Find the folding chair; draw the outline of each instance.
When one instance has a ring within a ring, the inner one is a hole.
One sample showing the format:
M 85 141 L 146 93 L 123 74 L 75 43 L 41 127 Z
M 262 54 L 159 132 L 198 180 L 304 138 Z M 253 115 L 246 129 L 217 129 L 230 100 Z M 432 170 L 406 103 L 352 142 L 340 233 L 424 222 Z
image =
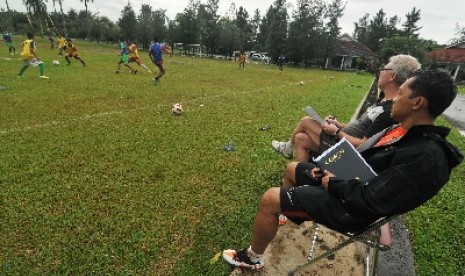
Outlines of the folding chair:
M 365 245 L 364 268 L 364 276 L 374 276 L 376 273 L 376 269 L 379 250 L 386 250 L 390 248 L 380 245 L 381 232 L 380 227 L 398 217 L 399 215 L 386 217 L 381 218 L 357 233 L 340 233 L 349 238 L 344 240 L 320 255 L 313 257 L 315 251 L 319 230 L 319 225 L 314 222 L 314 233 L 312 237 L 312 243 L 307 256 L 307 262 L 299 266 L 294 270 L 289 272 L 288 275 L 291 276 L 303 268 L 315 263 L 334 254 L 341 249 L 354 242 L 360 242 Z M 304 232 L 309 232 L 309 230 L 305 230 Z

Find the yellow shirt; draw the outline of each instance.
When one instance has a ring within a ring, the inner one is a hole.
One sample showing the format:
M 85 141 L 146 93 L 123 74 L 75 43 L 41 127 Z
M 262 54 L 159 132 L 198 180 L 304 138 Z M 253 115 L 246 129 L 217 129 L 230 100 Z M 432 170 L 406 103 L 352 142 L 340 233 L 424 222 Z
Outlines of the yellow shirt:
M 35 49 L 35 45 L 33 40 L 32 39 L 28 39 L 23 42 L 22 47 L 21 53 L 21 57 L 23 60 L 27 60 L 35 58 L 35 57 L 32 53 L 31 49 Z
M 139 57 L 137 48 L 136 44 L 131 44 L 129 47 L 129 52 L 130 50 L 129 56 L 132 57 L 136 58 Z
M 63 48 L 65 44 L 65 38 L 63 37 L 59 37 L 58 40 L 58 48 Z

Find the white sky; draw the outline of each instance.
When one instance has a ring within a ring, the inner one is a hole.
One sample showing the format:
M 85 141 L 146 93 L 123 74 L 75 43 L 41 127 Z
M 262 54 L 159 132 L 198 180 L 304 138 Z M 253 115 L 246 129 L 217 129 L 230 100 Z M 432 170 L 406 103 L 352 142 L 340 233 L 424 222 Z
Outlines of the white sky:
M 353 34 L 354 25 L 365 13 L 369 13 L 371 18 L 382 8 L 386 14 L 387 18 L 396 15 L 402 19 L 401 23 L 405 22 L 405 15 L 411 11 L 414 7 L 421 10 L 421 19 L 418 25 L 423 27 L 420 32 L 420 37 L 434 40 L 441 44 L 446 43 L 455 36 L 457 22 L 460 26 L 465 27 L 464 4 L 463 0 L 351 0 L 347 0 L 344 14 L 339 23 L 343 33 Z M 89 10 L 95 13 L 98 12 L 117 22 L 123 8 L 129 1 L 137 14 L 139 14 L 141 5 L 146 4 L 151 5 L 153 9 L 167 9 L 167 16 L 173 20 L 176 14 L 183 11 L 188 4 L 188 0 L 100 0 L 96 0 L 93 2 L 88 3 Z M 254 11 L 258 8 L 262 17 L 266 12 L 267 9 L 275 0 L 219 0 L 220 14 L 223 15 L 229 8 L 233 1 L 237 7 L 243 6 L 252 17 Z M 71 8 L 78 10 L 85 9 L 84 4 L 77 0 L 63 0 L 63 7 L 66 13 Z M 24 12 L 25 8 L 21 0 L 8 0 L 10 8 Z M 0 9 L 6 9 L 5 1 L 0 0 Z M 48 0 L 49 11 L 53 11 L 52 0 Z M 294 5 L 297 0 L 287 0 L 288 5 Z M 207 0 L 201 0 L 201 3 L 207 3 Z M 292 7 L 287 10 L 291 11 Z

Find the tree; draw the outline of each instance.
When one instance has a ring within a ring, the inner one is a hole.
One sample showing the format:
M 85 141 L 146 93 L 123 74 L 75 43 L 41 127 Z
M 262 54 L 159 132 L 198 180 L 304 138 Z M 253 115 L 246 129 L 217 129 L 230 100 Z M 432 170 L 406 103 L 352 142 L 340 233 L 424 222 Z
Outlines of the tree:
M 137 28 L 137 21 L 135 13 L 130 4 L 128 3 L 129 4 L 125 6 L 121 12 L 121 17 L 118 21 L 117 25 L 119 26 L 120 30 L 120 35 L 123 39 L 128 40 L 133 40 L 136 38 Z
M 62 7 L 63 1 L 64 0 L 52 0 L 54 8 L 57 1 L 60 7 L 60 11 L 63 27 L 63 31 L 61 33 L 65 34 L 67 33 L 65 19 L 65 15 L 63 11 L 63 5 Z
M 362 43 L 366 43 L 368 41 L 369 25 L 369 17 L 370 17 L 369 13 L 365 13 L 363 17 L 359 19 L 358 23 L 354 23 L 354 29 L 353 38 L 357 40 Z
M 252 38 L 253 40 L 252 33 L 252 28 L 248 21 L 249 20 L 249 16 L 247 11 L 241 5 L 236 13 L 235 24 L 239 33 L 239 48 L 241 52 L 248 50 L 252 47 L 248 45 Z
M 287 27 L 287 15 L 286 0 L 275 0 L 273 7 L 273 12 L 272 16 L 271 21 L 270 31 L 266 40 L 266 49 L 274 62 L 280 55 L 286 51 Z
M 188 24 L 188 35 L 189 39 L 188 40 L 189 44 L 197 44 L 195 43 L 199 41 L 199 34 L 201 33 L 199 29 L 198 15 L 198 11 L 200 4 L 200 0 L 189 0 L 188 5 L 185 9 L 184 12 L 189 23 Z M 192 53 L 194 56 L 194 47 L 192 47 Z
M 153 13 L 152 8 L 151 6 L 146 4 L 142 4 L 138 18 L 137 16 L 138 26 L 137 31 L 136 40 L 142 44 L 142 48 L 144 49 L 148 48 L 150 42 L 153 37 L 153 19 L 152 15 Z
M 406 22 L 402 25 L 404 28 L 402 32 L 404 36 L 411 36 L 418 37 L 419 34 L 417 32 L 423 27 L 418 27 L 417 24 L 418 22 L 421 18 L 421 10 L 416 10 L 415 6 L 411 12 L 406 14 Z
M 81 3 L 84 2 L 85 8 L 85 35 L 87 35 L 89 24 L 90 17 L 88 15 L 88 1 L 92 2 L 95 0 L 80 0 Z
M 219 0 L 208 0 L 206 5 L 201 5 L 201 9 L 199 11 L 199 15 L 204 23 L 203 24 L 205 27 L 202 33 L 202 43 L 206 46 L 207 54 L 215 52 L 219 39 L 219 23 L 218 25 L 219 17 L 218 13 L 219 5 L 218 6 Z
M 44 32 L 43 28 L 44 20 L 44 12 L 46 12 L 46 7 L 45 3 L 41 0 L 23 0 L 23 3 L 26 7 L 28 19 L 31 26 L 34 29 L 38 27 L 42 36 Z
M 257 41 L 258 47 L 262 48 L 264 50 L 266 46 L 266 40 L 269 34 L 271 26 L 271 20 L 273 13 L 274 15 L 274 10 L 273 6 L 270 6 L 267 11 L 265 16 L 262 18 L 258 28 L 259 29 L 257 35 Z
M 335 48 L 336 42 L 340 33 L 340 28 L 338 24 L 338 20 L 342 17 L 345 6 L 341 0 L 334 0 L 329 5 L 326 10 L 325 18 L 328 19 L 328 23 L 326 25 L 326 35 L 325 33 L 326 41 L 325 50 L 324 54 L 324 58 L 327 59 L 335 53 Z
M 319 1 L 303 0 L 299 0 L 297 3 L 297 7 L 293 14 L 293 22 L 290 23 L 287 50 L 287 59 L 296 65 L 301 62 L 305 64 L 305 68 L 318 57 L 322 57 L 322 50 L 325 48 L 323 43 L 324 31 L 324 24 L 323 20 L 325 7 L 323 2 Z
M 465 39 L 465 27 L 461 27 L 457 22 L 456 24 L 456 30 L 455 37 L 452 39 L 450 40 L 453 42 L 457 42 L 464 41 Z

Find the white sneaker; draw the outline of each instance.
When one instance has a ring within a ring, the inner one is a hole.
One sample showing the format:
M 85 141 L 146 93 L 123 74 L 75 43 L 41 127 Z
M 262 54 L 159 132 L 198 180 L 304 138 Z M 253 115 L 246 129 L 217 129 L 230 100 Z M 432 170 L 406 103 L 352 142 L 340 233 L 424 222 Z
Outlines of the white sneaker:
M 293 157 L 293 153 L 294 149 L 293 145 L 291 141 L 283 142 L 281 142 L 274 140 L 273 139 L 272 144 L 273 149 L 282 154 L 285 158 L 290 159 Z

